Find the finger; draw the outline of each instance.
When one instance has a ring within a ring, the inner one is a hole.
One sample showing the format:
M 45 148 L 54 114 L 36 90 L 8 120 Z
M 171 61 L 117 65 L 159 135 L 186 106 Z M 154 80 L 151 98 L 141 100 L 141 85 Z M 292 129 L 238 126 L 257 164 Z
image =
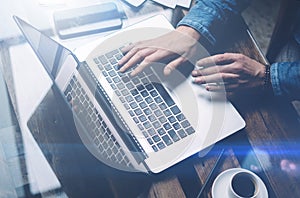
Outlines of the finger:
M 238 85 L 236 84 L 227 84 L 223 85 L 219 86 L 221 85 L 215 85 L 209 84 L 205 86 L 206 90 L 209 91 L 217 92 L 220 91 L 224 91 L 224 87 L 226 91 L 226 92 L 230 93 L 231 92 L 238 88 Z
M 137 48 L 133 48 L 131 49 L 119 60 L 118 64 L 121 66 L 122 66 L 127 62 L 128 62 L 129 59 L 133 56 L 134 56 L 135 52 L 136 54 L 139 49 Z
M 216 73 L 220 73 L 221 71 L 221 70 L 220 66 L 213 66 L 211 67 L 205 68 L 193 70 L 192 72 L 192 76 L 196 77 L 198 76 L 211 75 Z
M 151 54 L 155 52 L 155 49 L 148 48 L 146 49 L 137 51 L 132 55 L 133 54 L 128 55 L 131 56 L 126 62 L 120 69 L 120 72 L 124 72 L 128 69 L 134 65 L 138 64 L 139 63 L 144 60 L 145 57 L 150 55 Z M 131 51 L 127 52 L 129 53 L 133 52 Z
M 166 58 L 169 54 L 167 51 L 157 50 L 155 51 L 151 54 L 150 54 L 146 57 L 144 59 L 139 65 L 139 66 L 134 69 L 131 73 L 131 76 L 135 76 L 136 75 L 142 71 L 144 69 L 150 64 L 156 62 L 157 62 L 162 59 Z
M 127 43 L 129 44 L 125 45 L 122 47 L 120 49 L 123 54 L 127 53 L 129 51 L 135 47 L 138 43 L 132 44 L 134 43 Z
M 238 59 L 239 54 L 231 53 L 225 53 L 223 54 L 219 54 L 209 57 L 204 58 L 197 61 L 196 65 L 199 67 L 207 67 L 215 65 L 221 65 L 228 64 L 233 62 Z
M 219 82 L 227 83 L 235 82 L 238 77 L 238 75 L 237 74 L 225 73 L 215 73 L 217 74 L 213 74 L 205 76 L 199 76 L 195 78 L 194 79 L 194 83 L 202 84 L 207 83 L 221 83 Z
M 235 70 L 234 63 L 233 61 L 233 63 L 219 66 L 212 66 L 210 67 L 197 69 L 192 71 L 192 76 L 197 77 L 195 76 L 200 76 L 211 75 L 217 73 L 234 73 L 232 74 L 238 73 Z
M 187 61 L 188 60 L 184 57 L 181 56 L 172 61 L 170 63 L 165 66 L 164 71 L 164 75 L 166 75 L 166 76 L 170 74 L 173 71 L 180 65 Z

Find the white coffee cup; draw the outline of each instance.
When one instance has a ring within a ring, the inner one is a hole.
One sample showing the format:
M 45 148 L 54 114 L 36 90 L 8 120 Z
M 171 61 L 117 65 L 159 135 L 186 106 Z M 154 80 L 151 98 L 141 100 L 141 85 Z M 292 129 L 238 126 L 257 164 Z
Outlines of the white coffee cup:
M 257 198 L 259 194 L 260 189 L 259 188 L 259 177 L 255 174 L 253 172 L 244 170 L 240 170 L 231 176 L 228 190 L 229 196 L 231 198 Z

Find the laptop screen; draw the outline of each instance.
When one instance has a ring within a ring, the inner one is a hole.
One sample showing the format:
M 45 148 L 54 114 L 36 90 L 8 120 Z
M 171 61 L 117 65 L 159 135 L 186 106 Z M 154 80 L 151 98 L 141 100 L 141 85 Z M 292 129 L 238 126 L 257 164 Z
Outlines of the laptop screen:
M 67 56 L 71 54 L 71 51 L 61 45 L 55 41 L 51 39 L 21 19 L 15 16 L 13 17 L 22 31 L 24 36 L 35 52 L 42 63 L 44 67 L 52 79 L 56 79 L 55 78 L 59 70 Z

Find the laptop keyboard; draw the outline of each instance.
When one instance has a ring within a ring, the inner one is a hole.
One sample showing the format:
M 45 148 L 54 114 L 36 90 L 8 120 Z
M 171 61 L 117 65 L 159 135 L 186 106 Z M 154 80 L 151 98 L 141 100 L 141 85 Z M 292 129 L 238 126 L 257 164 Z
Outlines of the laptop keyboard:
M 107 162 L 112 161 L 110 162 L 116 163 L 120 165 L 129 167 L 133 167 L 130 162 L 125 153 L 115 138 L 99 113 L 88 97 L 86 93 L 80 84 L 75 76 L 73 76 L 69 84 L 65 90 L 64 94 L 68 102 L 72 107 L 73 112 L 74 112 L 84 126 L 90 137 L 93 141 L 94 145 L 97 147 L 100 154 L 102 158 L 104 158 Z
M 146 69 L 134 77 L 130 77 L 130 71 L 123 73 L 118 72 L 118 62 L 123 56 L 121 49 L 117 49 L 93 59 L 113 90 L 128 111 L 132 119 L 137 125 L 155 152 L 165 148 L 195 132 L 195 131 L 189 122 L 175 103 L 167 91 L 161 83 L 156 75 L 150 69 Z

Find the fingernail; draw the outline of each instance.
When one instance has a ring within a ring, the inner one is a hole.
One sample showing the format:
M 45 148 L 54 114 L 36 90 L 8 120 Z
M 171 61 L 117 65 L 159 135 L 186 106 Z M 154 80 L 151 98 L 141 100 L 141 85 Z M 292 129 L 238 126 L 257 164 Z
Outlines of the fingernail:
M 195 69 L 193 72 L 192 70 L 192 75 L 196 76 L 198 73 Z
M 197 69 L 200 70 L 204 69 L 204 67 L 202 66 L 197 65 Z
M 171 69 L 169 68 L 165 68 L 164 71 L 164 73 L 166 76 L 170 74 L 171 73 Z

